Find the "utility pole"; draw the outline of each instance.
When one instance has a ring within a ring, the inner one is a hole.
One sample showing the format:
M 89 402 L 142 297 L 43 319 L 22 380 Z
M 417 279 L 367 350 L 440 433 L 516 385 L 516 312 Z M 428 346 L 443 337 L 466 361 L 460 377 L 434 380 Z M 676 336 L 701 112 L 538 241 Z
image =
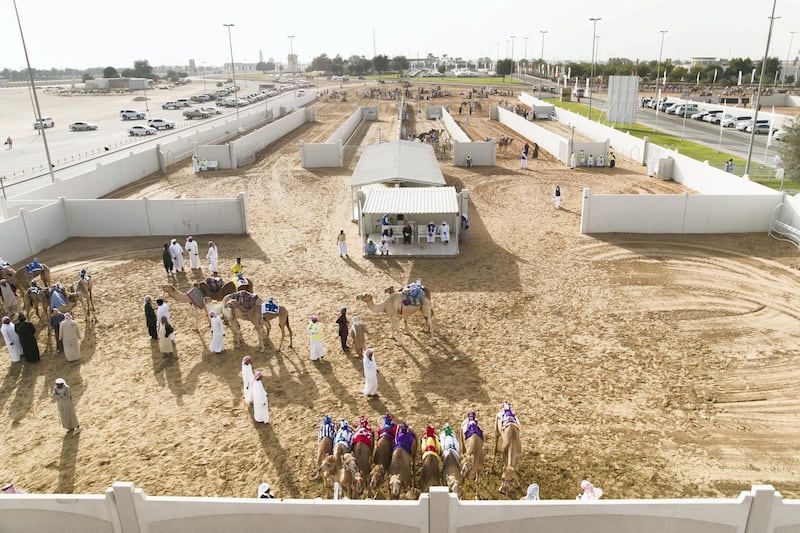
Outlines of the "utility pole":
M 589 94 L 589 112 L 588 117 L 591 121 L 592 101 L 592 84 L 594 76 L 595 43 L 596 27 L 597 21 L 601 20 L 601 18 L 597 17 L 588 19 L 593 22 L 592 52 L 591 62 L 590 77 L 588 86 Z

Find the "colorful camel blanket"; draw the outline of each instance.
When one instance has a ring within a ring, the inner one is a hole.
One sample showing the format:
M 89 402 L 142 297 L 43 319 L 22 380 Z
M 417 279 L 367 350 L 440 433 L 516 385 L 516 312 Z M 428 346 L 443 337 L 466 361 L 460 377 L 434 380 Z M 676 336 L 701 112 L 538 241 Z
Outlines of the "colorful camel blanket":
M 460 454 L 460 449 L 458 441 L 454 435 L 442 432 L 439 438 L 441 443 L 442 451 L 442 457 L 452 452 L 458 458 Z
M 37 261 L 35 260 L 31 263 L 27 264 L 25 268 L 29 274 L 43 270 L 43 266 Z
M 246 291 L 240 291 L 235 293 L 234 293 L 233 297 L 237 302 L 240 307 L 246 312 L 253 308 L 257 304 L 258 296 L 250 293 Z
M 343 421 L 336 433 L 333 444 L 335 448 L 338 444 L 342 443 L 346 445 L 348 450 L 353 448 L 352 447 L 354 435 L 352 430 L 346 422 L 347 421 Z
M 374 437 L 374 433 L 370 428 L 362 426 L 357 429 L 354 436 L 353 441 L 353 445 L 360 442 L 367 445 L 369 448 L 373 448 Z
M 434 436 L 427 436 L 422 440 L 423 448 L 423 453 L 422 457 L 423 461 L 430 455 L 434 455 L 441 462 L 441 446 L 438 437 Z
M 512 424 L 517 426 L 519 429 L 520 423 L 518 417 L 514 414 L 509 405 L 498 413 L 497 417 L 499 424 L 500 428 L 504 428 L 507 426 Z
M 323 420 L 322 424 L 319 429 L 318 434 L 318 442 L 325 438 L 334 439 L 336 432 L 332 420 L 330 416 L 326 416 Z
M 391 415 L 387 414 L 384 418 L 384 422 L 378 434 L 378 441 L 385 436 L 392 441 L 394 441 L 398 428 L 397 424 Z
M 395 438 L 393 451 L 399 448 L 401 448 L 410 454 L 413 454 L 413 445 L 416 439 L 416 434 L 404 424 L 398 429 Z
M 205 296 L 202 290 L 198 287 L 193 287 L 186 295 L 192 303 L 194 305 L 198 308 L 203 309 L 205 304 L 204 298 Z
M 484 436 L 483 432 L 478 423 L 476 419 L 466 419 L 462 425 L 462 431 L 465 441 L 471 437 L 471 436 L 476 435 L 482 440 L 484 440 Z

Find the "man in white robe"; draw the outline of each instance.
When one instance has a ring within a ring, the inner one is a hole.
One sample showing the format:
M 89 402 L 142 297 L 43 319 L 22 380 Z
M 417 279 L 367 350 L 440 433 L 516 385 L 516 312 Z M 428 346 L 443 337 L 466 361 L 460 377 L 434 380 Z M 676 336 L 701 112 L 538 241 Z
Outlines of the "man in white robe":
M 441 239 L 444 244 L 449 244 L 450 236 L 450 230 L 449 226 L 447 222 L 442 222 L 440 229 L 440 233 Z
M 194 240 L 192 236 L 188 236 L 185 245 L 185 249 L 188 255 L 191 269 L 201 269 L 201 266 L 198 243 Z
M 251 363 L 251 356 L 245 356 L 242 360 L 242 370 L 243 392 L 246 404 L 253 404 L 252 388 L 252 384 L 254 380 L 254 375 Z
M 219 354 L 224 352 L 224 337 L 225 333 L 223 321 L 214 311 L 209 313 L 211 334 L 211 343 L 210 348 L 212 352 Z
M 251 386 L 253 399 L 253 411 L 255 422 L 269 423 L 268 398 L 267 393 L 264 388 L 261 380 L 262 376 L 261 370 L 254 373 L 254 380 Z
M 315 361 L 324 358 L 326 351 L 322 342 L 322 326 L 317 316 L 313 314 L 307 327 L 307 331 L 310 337 L 310 357 L 311 361 Z
M 16 316 L 20 310 L 18 301 L 15 293 L 11 286 L 6 279 L 0 279 L 0 300 L 2 300 L 3 308 L 12 316 Z
M 183 249 L 176 239 L 172 239 L 171 244 L 169 248 L 172 258 L 173 263 L 174 271 L 184 271 L 183 255 Z
M 363 366 L 365 382 L 363 393 L 366 396 L 370 397 L 377 396 L 378 381 L 377 376 L 378 368 L 374 356 L 374 350 L 370 348 L 363 353 Z
M 71 432 L 73 431 L 80 432 L 80 426 L 75 411 L 70 388 L 62 377 L 55 380 L 56 385 L 53 390 L 52 395 L 53 400 L 57 403 L 60 420 L 63 428 Z
M 12 363 L 21 361 L 22 349 L 19 337 L 15 330 L 14 324 L 11 323 L 10 317 L 6 316 L 2 320 L 2 326 L 0 326 L 0 332 L 1 332 L 10 355 Z
M 217 247 L 213 241 L 209 241 L 208 246 L 209 246 L 206 258 L 209 262 L 211 273 L 217 276 L 218 272 L 218 252 Z

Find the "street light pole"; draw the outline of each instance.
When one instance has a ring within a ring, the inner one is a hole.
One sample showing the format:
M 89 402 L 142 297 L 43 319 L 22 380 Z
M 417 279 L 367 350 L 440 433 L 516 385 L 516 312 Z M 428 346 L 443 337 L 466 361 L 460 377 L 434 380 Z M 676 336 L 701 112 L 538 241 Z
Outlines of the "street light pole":
M 591 121 L 592 101 L 592 80 L 594 76 L 594 62 L 596 26 L 597 22 L 602 18 L 598 17 L 596 18 L 590 18 L 589 20 L 593 22 L 592 52 L 590 74 L 590 78 L 588 86 L 589 94 L 589 112 L 588 117 Z
M 783 70 L 782 81 L 781 86 L 783 87 L 785 85 L 786 73 L 788 66 L 790 58 L 794 35 L 798 32 L 794 31 L 790 32 L 790 43 L 788 51 L 787 50 L 786 66 Z M 795 83 L 797 80 L 797 74 L 795 74 Z
M 234 89 L 234 97 L 236 113 L 237 121 L 239 117 L 239 101 L 237 92 L 236 87 L 234 58 L 233 54 L 231 32 L 231 27 L 235 27 L 235 24 L 223 24 L 224 27 L 227 27 L 229 39 L 229 43 L 231 62 L 231 68 L 232 78 Z
M 515 64 L 514 57 L 514 48 L 515 36 L 511 35 L 513 36 L 510 36 L 511 40 L 511 51 L 512 69 L 511 73 L 513 78 L 514 70 L 514 62 Z
M 773 4 L 771 16 L 769 17 L 770 21 L 769 30 L 763 60 L 762 59 L 761 72 L 755 102 L 755 106 L 753 114 L 752 124 L 753 124 L 749 142 L 747 156 L 744 173 L 745 176 L 749 176 L 749 171 L 753 148 L 759 109 L 760 105 L 760 98 L 769 50 L 774 21 L 777 17 L 774 16 L 777 0 L 773 0 Z
M 205 62 L 202 62 L 202 66 L 201 64 L 202 70 L 202 74 L 204 90 L 204 93 L 207 93 L 206 87 L 205 68 Z
M 541 52 L 540 59 L 540 73 L 543 72 L 544 62 L 543 64 L 544 47 L 545 35 L 549 32 L 545 30 L 540 30 L 540 33 L 542 36 Z
M 293 40 L 295 36 L 294 35 L 291 35 L 287 36 L 290 42 L 290 46 L 289 65 L 292 73 L 293 71 L 294 73 L 295 65 L 295 61 L 293 51 Z
M 656 85 L 656 124 L 655 128 L 658 128 L 659 113 L 660 101 L 660 97 L 659 80 L 661 77 L 660 73 L 660 69 L 662 58 L 664 42 L 665 34 L 668 33 L 668 30 L 660 30 L 661 36 L 661 41 L 659 57 L 657 65 L 656 78 L 655 77 Z
M 528 59 L 527 52 L 528 36 L 524 37 L 525 44 L 524 51 L 525 52 L 523 58 L 526 62 L 525 67 L 525 73 L 529 75 L 529 64 Z

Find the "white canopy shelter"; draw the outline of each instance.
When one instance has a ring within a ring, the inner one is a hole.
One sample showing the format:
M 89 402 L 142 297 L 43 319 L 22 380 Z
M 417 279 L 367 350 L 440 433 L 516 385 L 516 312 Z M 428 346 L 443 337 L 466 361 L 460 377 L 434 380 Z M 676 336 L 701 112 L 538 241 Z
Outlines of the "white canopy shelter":
M 418 187 L 445 186 L 445 180 L 434 152 L 432 145 L 418 142 L 402 140 L 388 142 L 367 146 L 364 150 L 355 169 L 351 179 L 351 187 L 355 189 L 374 184 L 397 184 L 401 186 Z

